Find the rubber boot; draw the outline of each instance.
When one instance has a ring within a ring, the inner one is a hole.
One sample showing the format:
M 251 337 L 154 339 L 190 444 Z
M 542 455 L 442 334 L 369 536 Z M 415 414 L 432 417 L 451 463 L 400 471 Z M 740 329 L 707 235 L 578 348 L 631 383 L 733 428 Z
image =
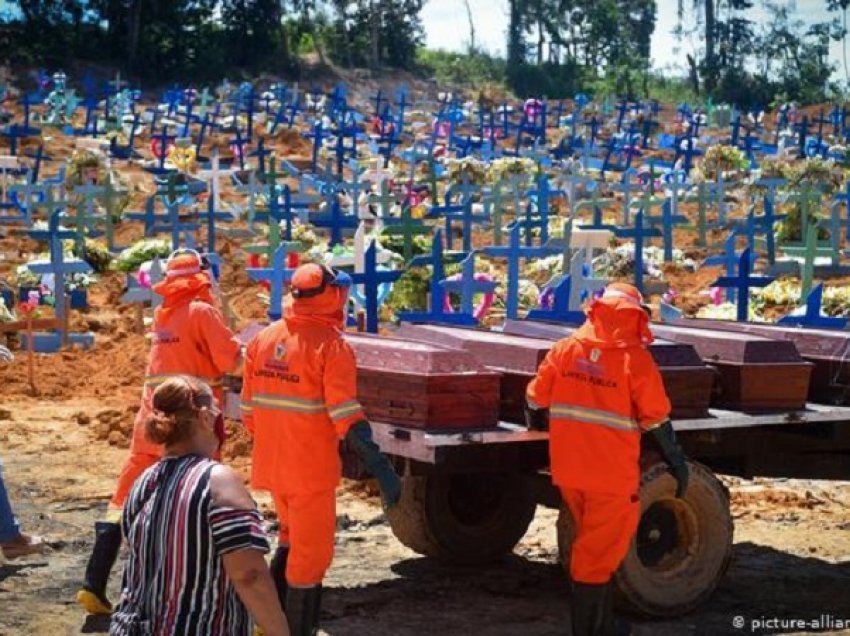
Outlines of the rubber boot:
M 321 600 L 322 585 L 317 585 L 312 587 L 302 588 L 290 587 L 287 593 L 285 613 L 289 626 L 291 636 L 313 636 L 317 633 Z
M 282 611 L 286 605 L 287 591 L 288 587 L 285 575 L 286 571 L 289 553 L 289 546 L 279 546 L 276 551 L 270 563 L 270 572 L 275 586 Z
M 96 537 L 92 552 L 86 568 L 85 579 L 82 589 L 77 593 L 76 601 L 90 614 L 101 615 L 111 614 L 113 610 L 112 606 L 106 596 L 106 589 L 111 571 L 118 557 L 122 539 L 122 533 L 120 524 L 107 522 L 96 522 L 95 527 Z
M 609 599 L 609 584 L 590 584 L 574 582 L 573 587 L 572 620 L 572 630 L 573 636 L 609 636 L 609 631 L 612 627 L 612 617 Z

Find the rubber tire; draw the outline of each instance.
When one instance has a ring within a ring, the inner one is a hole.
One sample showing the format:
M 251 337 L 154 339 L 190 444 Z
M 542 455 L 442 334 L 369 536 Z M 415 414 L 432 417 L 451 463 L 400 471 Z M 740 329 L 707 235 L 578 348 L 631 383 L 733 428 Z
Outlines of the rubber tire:
M 713 592 L 726 572 L 731 561 L 733 538 L 733 522 L 730 511 L 728 491 L 709 469 L 701 464 L 689 461 L 690 475 L 689 485 L 683 500 L 676 500 L 674 496 L 676 483 L 664 463 L 654 464 L 642 473 L 640 490 L 641 516 L 654 504 L 658 502 L 679 506 L 690 512 L 693 553 L 684 556 L 685 560 L 665 571 L 648 567 L 641 562 L 634 539 L 628 554 L 615 575 L 618 592 L 618 603 L 625 609 L 645 616 L 662 617 L 682 615 L 691 611 L 705 601 Z M 575 532 L 571 514 L 566 507 L 562 506 L 557 525 L 559 552 L 562 561 L 569 572 L 569 551 Z M 681 518 L 676 525 L 681 528 Z
M 402 495 L 399 503 L 387 512 L 387 517 L 394 534 L 401 543 L 420 554 L 453 563 L 473 565 L 492 562 L 511 552 L 526 532 L 535 514 L 536 504 L 526 490 L 521 476 L 510 474 L 479 474 L 460 477 L 448 475 L 408 476 L 403 479 Z M 494 496 L 498 499 L 486 506 L 487 516 L 476 522 L 461 519 L 452 508 L 449 496 L 455 479 L 481 480 L 477 487 L 486 489 L 488 496 Z

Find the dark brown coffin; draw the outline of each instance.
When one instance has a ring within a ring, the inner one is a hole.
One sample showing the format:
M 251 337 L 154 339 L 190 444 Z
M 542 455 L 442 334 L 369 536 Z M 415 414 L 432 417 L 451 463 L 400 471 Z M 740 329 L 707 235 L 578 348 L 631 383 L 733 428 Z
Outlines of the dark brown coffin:
M 402 324 L 395 333 L 397 337 L 461 349 L 471 354 L 485 367 L 501 375 L 499 414 L 501 420 L 519 423 L 524 421 L 525 392 L 528 384 L 534 377 L 538 367 L 551 347 L 551 341 L 506 334 L 487 330 L 471 329 L 434 325 L 420 325 Z
M 347 333 L 345 337 L 356 355 L 358 396 L 369 419 L 416 428 L 433 430 L 493 428 L 498 424 L 500 374 L 488 370 L 466 351 L 429 344 L 373 335 Z
M 713 369 L 705 365 L 692 346 L 657 339 L 650 347 L 650 351 L 661 373 L 665 388 L 672 405 L 671 416 L 677 419 L 707 417 L 716 374 Z M 506 320 L 503 330 L 505 334 L 518 335 L 543 339 L 551 342 L 570 336 L 576 328 L 564 325 L 530 321 Z
M 692 345 L 703 360 L 719 370 L 719 391 L 715 393 L 715 404 L 720 407 L 748 412 L 763 412 L 789 410 L 805 408 L 813 365 L 803 360 L 792 341 L 775 340 L 751 334 L 667 325 L 653 324 L 652 329 L 655 336 L 676 342 Z
M 792 342 L 803 359 L 814 365 L 810 382 L 808 398 L 810 402 L 841 405 L 850 404 L 850 332 L 833 330 L 715 320 L 691 319 L 684 319 L 673 324 L 683 327 L 737 332 L 751 334 L 772 339 Z

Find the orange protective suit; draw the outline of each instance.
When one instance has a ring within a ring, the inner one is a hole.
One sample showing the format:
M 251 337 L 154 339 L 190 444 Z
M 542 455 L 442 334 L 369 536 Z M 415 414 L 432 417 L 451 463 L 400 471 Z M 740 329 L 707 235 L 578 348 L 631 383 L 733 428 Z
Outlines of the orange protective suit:
M 549 408 L 550 462 L 553 481 L 559 488 L 576 521 L 577 533 L 571 556 L 571 573 L 575 581 L 585 583 L 604 583 L 609 579 L 625 556 L 636 528 L 639 511 L 638 499 L 640 434 L 662 424 L 669 418 L 670 405 L 657 367 L 646 346 L 653 341 L 639 291 L 630 285 L 611 284 L 601 299 L 591 302 L 586 323 L 570 337 L 555 343 L 526 391 L 531 408 Z
M 152 398 L 155 388 L 167 379 L 176 375 L 188 375 L 199 379 L 210 385 L 219 404 L 224 400 L 220 376 L 237 368 L 240 359 L 241 345 L 214 306 L 208 274 L 195 267 L 192 260 L 198 257 L 192 253 L 171 258 L 166 269 L 166 279 L 154 286 L 153 290 L 164 298 L 163 304 L 156 310 L 141 405 L 135 419 L 130 454 L 123 467 L 110 506 L 114 510 L 120 510 L 134 482 L 142 472 L 158 461 L 162 453 L 161 447 L 148 441 L 144 434 L 145 422 L 152 409 Z
M 365 417 L 356 395 L 356 369 L 353 351 L 343 339 L 340 329 L 347 292 L 329 285 L 321 294 L 307 298 L 287 301 L 283 319 L 264 329 L 247 347 L 242 396 L 242 419 L 254 439 L 251 480 L 252 488 L 272 492 L 281 523 L 280 544 L 291 546 L 285 576 L 289 585 L 302 587 L 320 584 L 332 560 L 335 524 L 335 490 L 341 478 L 340 440 L 344 438 L 352 424 Z M 293 277 L 293 286 L 298 285 L 303 271 L 313 274 L 318 266 L 310 264 L 300 267 Z

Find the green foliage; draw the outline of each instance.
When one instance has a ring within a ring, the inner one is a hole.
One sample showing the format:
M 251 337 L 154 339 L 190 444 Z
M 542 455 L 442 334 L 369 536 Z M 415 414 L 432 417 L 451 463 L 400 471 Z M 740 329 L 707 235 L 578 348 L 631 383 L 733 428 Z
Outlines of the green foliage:
M 140 265 L 156 257 L 165 258 L 171 253 L 171 247 L 167 241 L 159 239 L 143 239 L 122 251 L 116 259 L 116 269 L 119 271 L 129 273 L 137 271 Z
M 86 238 L 84 245 L 84 254 L 78 255 L 92 267 L 96 273 L 103 273 L 109 271 L 113 261 L 113 257 L 105 245 L 91 239 Z
M 326 48 L 335 63 L 351 66 L 390 66 L 409 69 L 414 66 L 416 51 L 423 38 L 419 15 L 424 0 L 333 0 L 322 2 L 315 0 L 90 0 L 84 3 L 67 0 L 19 0 L 7 3 L 9 10 L 0 14 L 0 50 L 10 53 L 11 63 L 65 66 L 71 58 L 118 66 L 143 79 L 165 82 L 175 80 L 214 81 L 229 73 L 288 72 L 296 69 L 299 53 L 318 51 L 323 62 Z
M 441 84 L 458 84 L 476 87 L 484 83 L 501 82 L 505 80 L 506 65 L 505 61 L 482 52 L 462 53 L 451 52 L 442 50 L 432 50 L 419 48 L 416 55 L 416 62 L 420 71 L 433 77 Z

